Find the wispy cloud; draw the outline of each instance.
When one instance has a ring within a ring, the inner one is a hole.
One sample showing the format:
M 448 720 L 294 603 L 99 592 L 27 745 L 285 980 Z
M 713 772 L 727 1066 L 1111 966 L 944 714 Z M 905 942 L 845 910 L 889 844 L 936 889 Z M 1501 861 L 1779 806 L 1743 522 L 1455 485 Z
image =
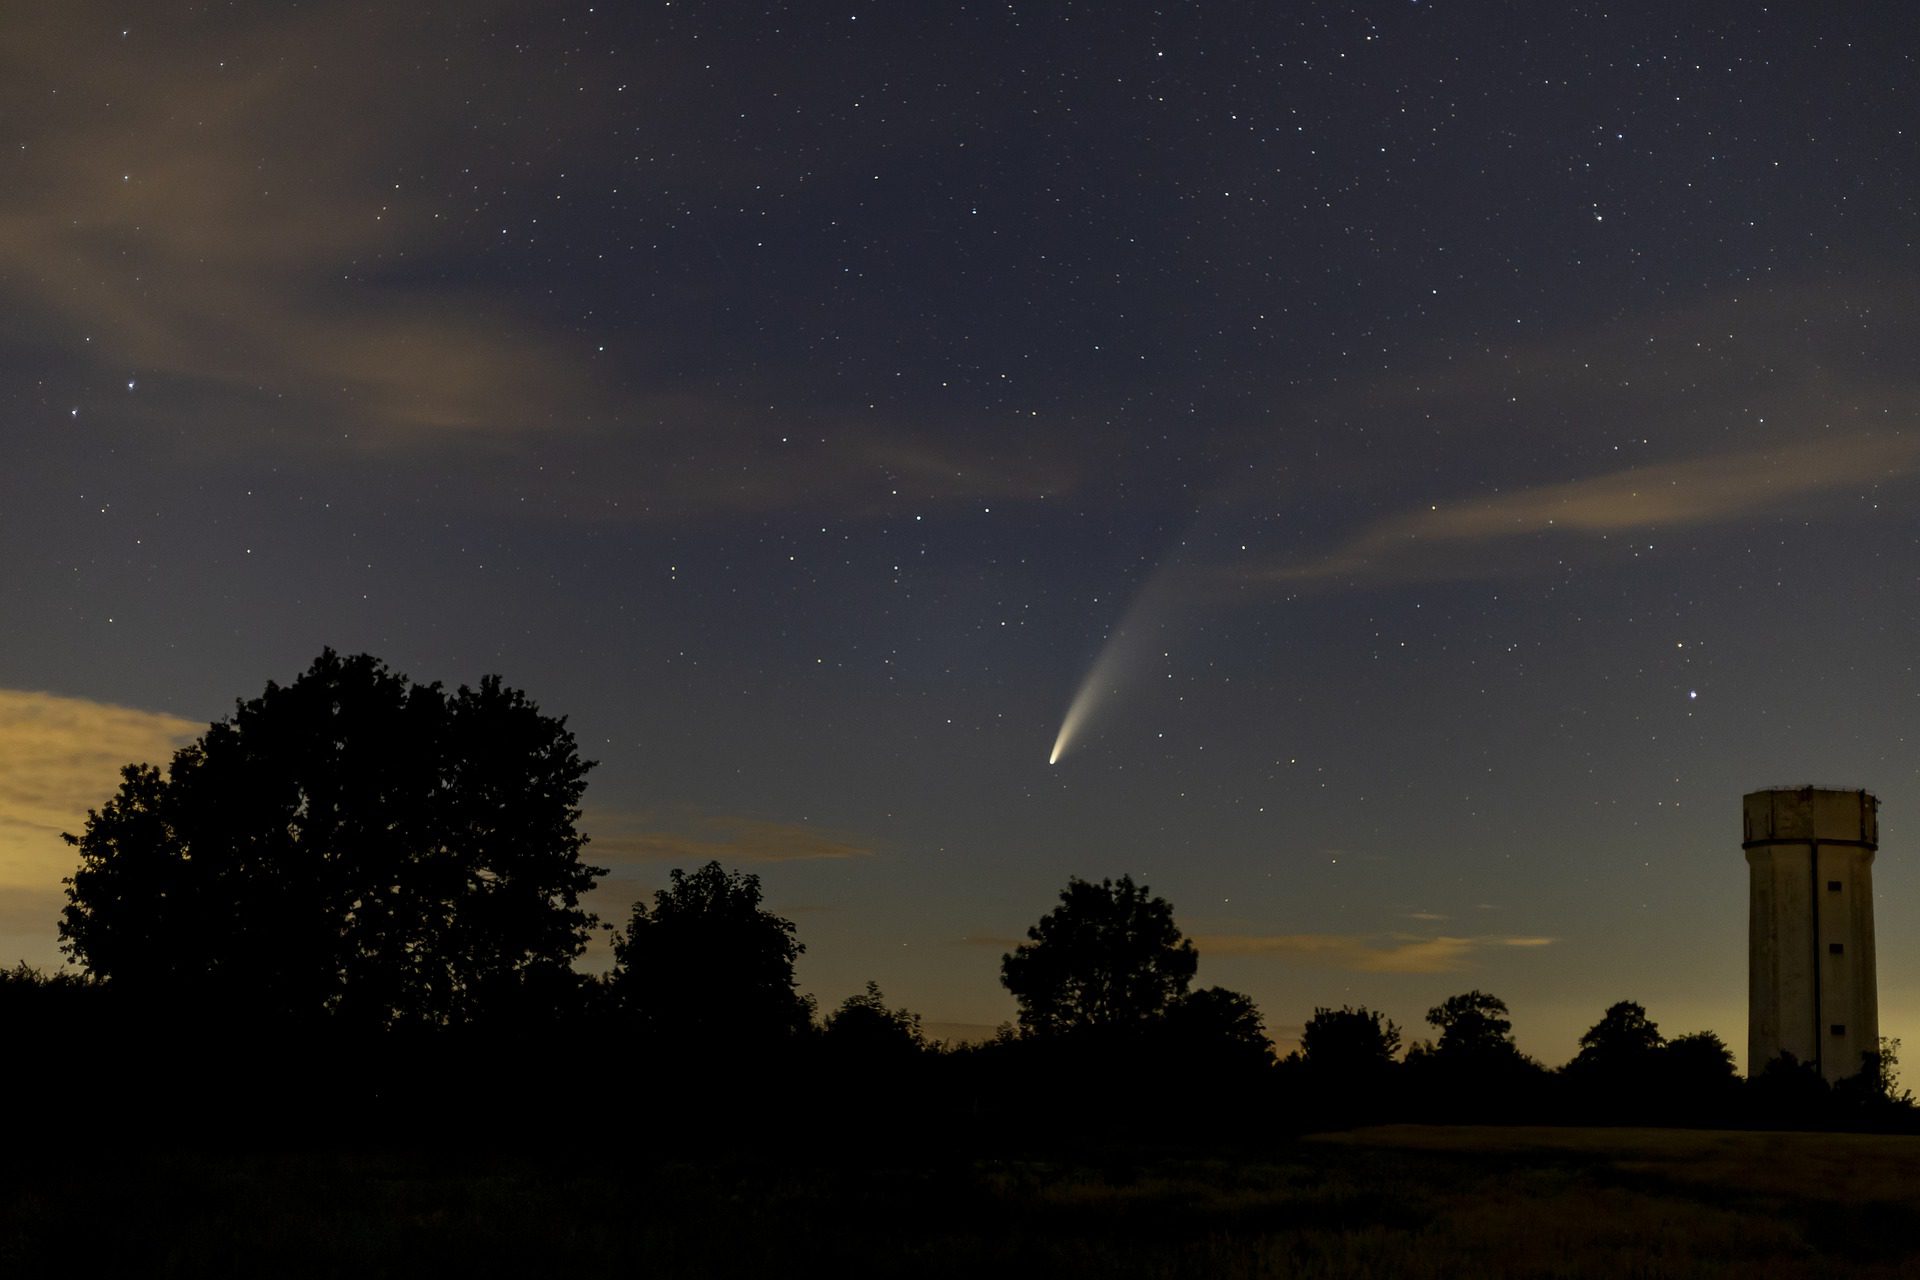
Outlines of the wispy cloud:
M 0 885 L 55 886 L 73 862 L 71 852 L 58 838 L 62 831 L 78 831 L 89 807 L 97 807 L 114 793 L 120 768 L 131 761 L 165 764 L 175 749 L 206 725 L 178 717 L 50 693 L 0 689 Z
M 1521 936 L 1421 937 L 1400 934 L 1378 935 L 1301 934 L 1297 935 L 1223 935 L 1196 937 L 1194 941 L 1203 956 L 1278 956 L 1327 967 L 1367 973 L 1427 974 L 1453 972 L 1469 968 L 1476 957 L 1488 951 L 1506 948 L 1534 948 L 1552 945 L 1554 938 Z
M 57 915 L 64 898 L 59 884 L 76 866 L 75 852 L 60 839 L 62 832 L 79 832 L 89 808 L 98 807 L 116 791 L 119 769 L 129 762 L 165 763 L 175 748 L 206 726 L 175 716 L 42 692 L 0 689 L 0 938 L 43 961 L 52 957 Z M 0 964 L 12 958 L 0 953 Z
M 797 822 L 774 821 L 745 817 L 702 815 L 666 825 L 678 829 L 648 830 L 636 829 L 650 824 L 645 817 L 589 814 L 582 824 L 592 838 L 586 855 L 590 862 L 614 865 L 662 862 L 673 862 L 689 867 L 716 860 L 725 865 L 870 857 L 874 850 L 850 838 Z
M 373 451 L 384 468 L 430 470 L 464 501 L 626 521 L 715 520 L 787 510 L 881 511 L 892 496 L 916 504 L 1032 500 L 1072 488 L 1075 465 L 998 414 L 949 423 L 875 412 L 867 397 L 777 411 L 780 359 L 741 352 L 737 369 L 698 368 L 700 316 L 728 309 L 713 299 L 745 286 L 723 272 L 695 288 L 698 300 L 629 310 L 618 322 L 556 315 L 550 291 L 499 278 L 502 245 L 562 247 L 570 203 L 622 186 L 635 128 L 663 128 L 628 96 L 525 72 L 545 51 L 478 38 L 500 0 L 475 0 L 452 27 L 399 6 L 369 8 L 330 1 L 233 13 L 216 7 L 180 24 L 133 23 L 99 0 L 72 0 L 53 11 L 10 13 L 0 56 L 0 112 L 10 123 L 7 182 L 0 184 L 0 302 L 43 338 L 46 362 L 91 365 L 75 385 L 114 384 L 137 373 L 141 394 L 115 398 L 115 419 L 166 425 L 151 435 L 215 452 L 287 451 L 361 467 Z M 752 167 L 702 163 L 703 182 L 761 181 L 777 159 L 755 146 Z M 478 130 L 469 105 L 505 84 L 516 105 Z M 640 75 L 659 89 L 687 71 L 664 62 Z M 666 199 L 631 189 L 633 202 Z
M 1485 571 L 1487 551 L 1496 544 L 1544 535 L 1595 536 L 1695 527 L 1746 518 L 1804 498 L 1850 487 L 1863 488 L 1912 476 L 1920 467 L 1920 437 L 1857 434 L 1765 450 L 1723 453 L 1614 471 L 1581 479 L 1538 485 L 1484 498 L 1435 503 L 1382 520 L 1320 557 L 1251 571 L 1249 575 L 1280 583 L 1301 584 L 1334 579 L 1370 581 L 1469 576 Z
M 553 396 L 578 383 L 585 354 L 564 352 L 546 330 L 430 287 L 385 287 L 373 282 L 458 235 L 441 196 L 392 176 L 403 169 L 402 134 L 381 123 L 402 107 L 432 146 L 447 145 L 456 122 L 432 118 L 413 89 L 378 75 L 341 75 L 361 50 L 404 45 L 408 21 L 400 14 L 287 14 L 277 21 L 226 22 L 209 15 L 178 45 L 157 25 L 124 39 L 103 7 L 81 3 L 42 23 L 24 19 L 10 34 L 5 97 L 27 140 L 0 206 L 0 260 L 16 297 L 88 339 L 88 349 L 121 367 L 235 392 L 268 392 L 287 414 L 320 404 L 363 443 L 429 433 L 524 429 L 546 420 Z M 303 102 L 332 101 L 327 127 L 315 129 Z

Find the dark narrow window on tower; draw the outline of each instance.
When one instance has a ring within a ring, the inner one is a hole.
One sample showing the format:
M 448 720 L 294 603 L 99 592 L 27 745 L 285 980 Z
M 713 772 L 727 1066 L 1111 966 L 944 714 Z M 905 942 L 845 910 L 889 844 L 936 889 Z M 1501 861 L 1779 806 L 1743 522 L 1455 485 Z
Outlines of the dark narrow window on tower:
M 1831 1024 L 1830 1029 L 1831 1036 L 1843 1036 L 1847 1033 L 1844 1024 Z
M 1839 942 L 1833 942 L 1829 944 L 1829 953 L 1835 955 L 1840 955 L 1844 953 L 1844 944 Z
M 1842 887 L 1842 882 L 1837 880 L 1831 880 L 1827 882 L 1827 887 L 1829 892 L 1840 892 Z

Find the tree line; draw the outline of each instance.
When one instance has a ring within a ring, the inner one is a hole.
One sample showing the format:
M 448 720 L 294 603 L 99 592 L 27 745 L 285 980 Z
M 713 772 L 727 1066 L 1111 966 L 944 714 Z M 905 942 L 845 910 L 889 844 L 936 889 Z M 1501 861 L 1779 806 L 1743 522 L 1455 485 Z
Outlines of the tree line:
M 373 658 L 326 651 L 291 685 L 272 684 L 158 767 L 128 764 L 116 793 L 86 818 L 59 928 L 75 971 L 44 975 L 23 964 L 0 976 L 0 1022 L 18 1051 L 0 1071 L 91 1101 L 94 1114 L 173 1115 L 181 1125 L 283 1126 L 296 1116 L 328 1129 L 434 1123 L 478 1133 L 577 1123 L 586 1078 L 614 1080 L 603 1106 L 636 1105 L 655 1135 L 748 1132 L 780 1118 L 846 1133 L 1072 1134 L 1096 1138 L 1295 1130 L 1389 1119 L 1908 1125 L 1912 1100 L 1894 1084 L 1892 1052 L 1867 1056 L 1858 1075 L 1831 1088 L 1810 1068 L 1785 1059 L 1742 1081 L 1723 1041 L 1706 1031 L 1666 1039 L 1638 1003 L 1615 1003 L 1581 1039 L 1577 1057 L 1552 1071 L 1517 1049 L 1506 1004 L 1478 989 L 1449 997 L 1426 1015 L 1434 1036 L 1411 1044 L 1378 1010 L 1316 1008 L 1295 1051 L 1279 1058 L 1252 999 L 1221 987 L 1193 988 L 1199 957 L 1166 902 L 1129 878 L 1072 881 L 999 967 L 1019 1016 L 986 1044 L 931 1044 L 916 1013 L 891 1006 L 874 982 L 822 1015 L 796 985 L 797 928 L 764 907 L 758 877 L 712 863 L 671 876 L 614 934 L 612 970 L 598 977 L 574 969 L 597 922 L 580 901 L 603 871 L 585 862 L 579 807 L 589 769 L 566 725 L 493 677 L 457 690 L 411 682 Z

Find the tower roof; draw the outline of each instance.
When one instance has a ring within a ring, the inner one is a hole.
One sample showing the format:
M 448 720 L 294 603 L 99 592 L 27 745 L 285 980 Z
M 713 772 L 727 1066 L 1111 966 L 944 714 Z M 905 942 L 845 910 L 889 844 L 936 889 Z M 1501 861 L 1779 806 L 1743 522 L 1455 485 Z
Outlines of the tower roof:
M 1806 785 L 1770 788 L 1746 794 L 1743 801 L 1744 844 L 1819 842 L 1877 847 L 1877 799 L 1866 790 Z

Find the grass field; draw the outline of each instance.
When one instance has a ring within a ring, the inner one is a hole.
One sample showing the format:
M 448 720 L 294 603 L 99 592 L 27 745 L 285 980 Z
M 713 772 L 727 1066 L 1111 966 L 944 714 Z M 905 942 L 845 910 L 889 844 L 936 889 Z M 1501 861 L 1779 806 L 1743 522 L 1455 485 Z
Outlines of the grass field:
M 1318 1137 L 1234 1155 L 1167 1152 L 1008 1158 L 922 1156 L 901 1149 L 886 1157 L 593 1160 L 421 1153 L 225 1155 L 180 1152 L 94 1159 L 70 1150 L 53 1156 L 8 1152 L 0 1166 L 0 1275 L 710 1276 L 719 1275 L 1456 1276 L 1920 1276 L 1920 1139 L 1874 1135 L 1398 1126 Z

